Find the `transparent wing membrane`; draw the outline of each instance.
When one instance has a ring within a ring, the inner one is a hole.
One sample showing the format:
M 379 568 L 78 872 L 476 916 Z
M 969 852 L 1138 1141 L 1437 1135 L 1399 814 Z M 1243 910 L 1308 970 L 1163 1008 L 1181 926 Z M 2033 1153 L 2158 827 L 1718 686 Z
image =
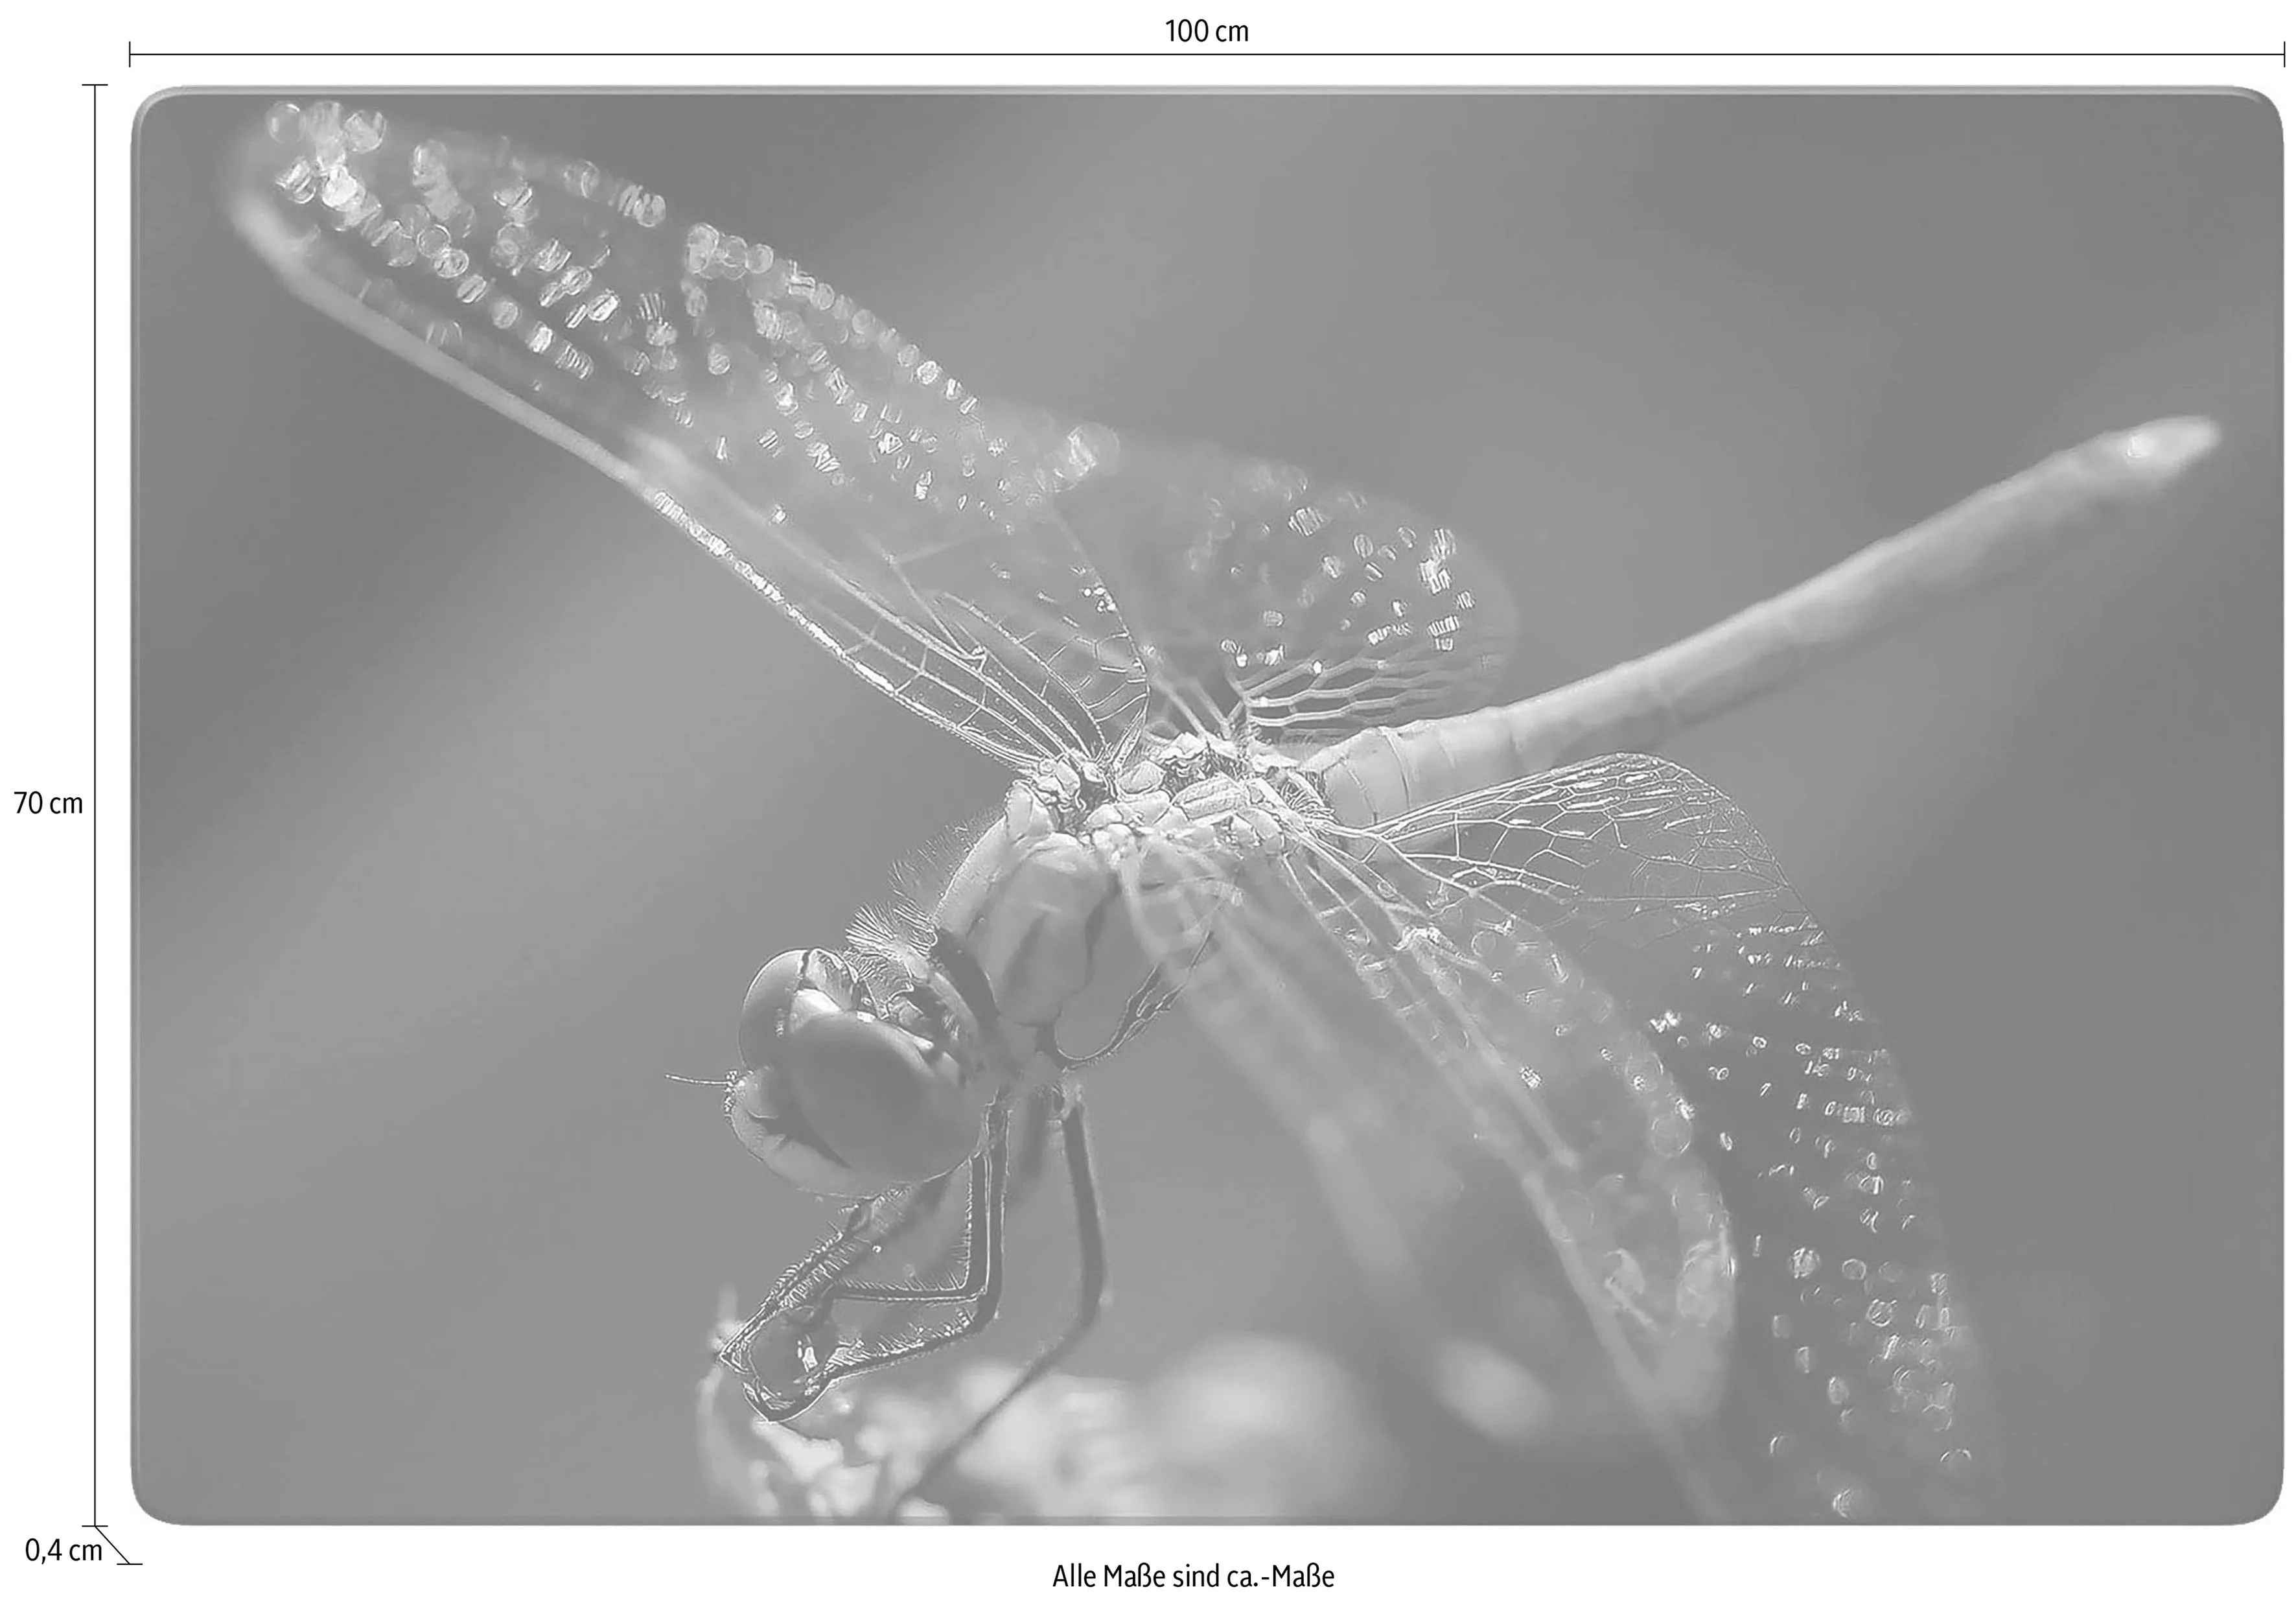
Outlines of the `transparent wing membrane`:
M 1007 764 L 1112 745 L 1142 714 L 1148 679 L 1109 592 L 1062 522 L 1054 498 L 1086 467 L 1071 436 L 1046 421 L 980 401 L 892 328 L 775 251 L 685 215 L 656 192 L 507 141 L 437 134 L 323 103 L 275 107 L 243 150 L 233 209 L 248 238 L 316 305 L 564 446 L 634 490 L 870 682 Z
M 1287 746 L 1316 745 L 1370 727 L 1457 712 L 1481 705 L 1499 680 L 1516 638 L 1516 610 L 1504 582 L 1450 531 L 1398 502 L 1316 481 L 1286 465 L 1095 431 L 1102 460 L 1061 496 L 1067 521 L 1114 588 L 1136 637 L 1152 643 L 1165 673 L 1181 685 L 1222 688 L 1246 710 L 1256 735 Z
M 1489 901 L 1446 888 L 1384 849 L 1366 862 L 1308 840 L 1278 859 L 1210 857 L 1156 846 L 1128 875 L 1128 893 L 1146 943 L 1177 979 L 1191 1009 L 1305 1145 L 1406 1354 L 1466 1420 L 1520 1444 L 1558 1445 L 1639 1432 L 1666 1454 L 1696 1509 L 1710 1514 L 1731 1509 L 1726 1462 L 1705 1430 L 1731 1322 L 1726 1217 L 1692 1148 L 1686 1111 L 1651 1044 L 1587 976 L 1531 927 Z M 1510 1196 L 1513 1238 L 1496 1243 L 1474 1217 L 1496 1175 Z
M 1948 1263 L 1903 1083 L 1838 957 L 1742 813 L 1720 792 L 1665 760 L 1620 754 L 1485 790 L 1386 822 L 1379 833 L 1423 868 L 1536 926 L 1630 1014 L 1691 1104 L 1697 1154 L 1719 1187 L 1733 1226 L 1738 1329 L 1718 1426 L 1724 1441 L 1759 1474 L 1741 1483 L 1760 1493 L 1751 1514 L 1955 1518 L 1982 1514 L 1995 1476 L 1990 1400 L 1962 1284 Z

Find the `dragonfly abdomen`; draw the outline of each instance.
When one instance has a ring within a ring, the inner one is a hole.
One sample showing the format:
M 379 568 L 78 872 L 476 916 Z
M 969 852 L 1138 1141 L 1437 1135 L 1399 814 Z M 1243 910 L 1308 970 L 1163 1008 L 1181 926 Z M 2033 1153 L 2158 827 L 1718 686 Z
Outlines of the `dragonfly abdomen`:
M 2181 416 L 2096 437 L 1982 491 L 1920 525 L 1866 547 L 1802 583 L 1654 653 L 1516 703 L 1398 727 L 1365 729 L 1309 759 L 1343 824 L 1365 826 L 1411 809 L 1602 754 L 1652 751 L 1678 732 L 1866 648 L 2038 562 L 2062 539 L 2156 492 L 2216 445 L 2218 432 L 2207 419 Z
M 1319 782 L 1337 823 L 1353 828 L 1366 828 L 1411 811 L 1553 767 L 1550 761 L 1525 766 L 1516 751 L 1515 733 L 1505 716 L 1513 710 L 1500 706 L 1450 718 L 1365 730 L 1305 760 L 1300 767 Z

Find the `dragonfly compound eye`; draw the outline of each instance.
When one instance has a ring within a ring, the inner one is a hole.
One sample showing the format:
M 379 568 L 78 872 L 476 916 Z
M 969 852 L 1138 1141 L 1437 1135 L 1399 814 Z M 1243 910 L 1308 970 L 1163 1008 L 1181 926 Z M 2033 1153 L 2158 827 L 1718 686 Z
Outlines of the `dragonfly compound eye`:
M 922 1181 L 945 1173 L 970 1158 L 979 1138 L 979 1111 L 964 1094 L 955 1060 L 898 1028 L 865 1015 L 840 1012 L 808 1020 L 791 1036 L 786 1074 L 797 1111 L 824 1150 L 882 1186 Z
M 732 1083 L 726 1112 L 742 1144 L 786 1180 L 818 1195 L 857 1197 L 937 1176 L 965 1162 L 978 1144 L 980 1109 L 964 1095 L 958 1066 L 950 1055 L 852 1005 L 864 1001 L 843 963 L 818 949 L 783 953 L 759 971 L 745 1001 L 740 1035 L 744 1070 Z
M 785 951 L 765 965 L 753 979 L 744 1001 L 738 1036 L 742 1062 L 752 1071 L 777 1062 L 786 1039 L 809 1018 L 854 1008 L 859 994 L 857 984 L 841 959 L 823 949 Z

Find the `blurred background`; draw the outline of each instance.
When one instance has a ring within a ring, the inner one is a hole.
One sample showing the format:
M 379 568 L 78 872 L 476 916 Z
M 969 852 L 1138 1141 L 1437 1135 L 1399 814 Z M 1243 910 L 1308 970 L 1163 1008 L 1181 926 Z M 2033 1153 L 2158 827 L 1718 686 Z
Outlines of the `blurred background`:
M 584 155 L 796 258 L 906 330 L 971 387 L 1067 413 L 1283 458 L 1410 499 L 1494 555 L 1526 615 L 1512 696 L 1660 646 L 2096 431 L 2183 411 L 2217 417 L 2226 440 L 2185 486 L 2026 581 L 1670 749 L 1744 804 L 1841 947 L 1904 1062 L 1954 1246 L 1994 1354 L 2011 1518 L 2233 1521 L 2276 1498 L 2282 1459 L 2281 130 L 2269 106 L 2242 95 L 1417 95 L 373 97 L 359 103 Z M 899 852 L 1000 798 L 998 770 L 845 674 L 602 476 L 294 300 L 228 227 L 218 175 L 268 97 L 174 97 L 146 109 L 137 153 L 135 1486 L 169 1520 L 702 1519 L 716 1515 L 697 1458 L 693 1392 L 722 1288 L 756 1296 L 825 1219 L 736 1146 L 711 1092 L 663 1081 L 722 1072 L 750 975 L 781 949 L 834 940 Z M 1226 1331 L 1310 1337 L 1361 1376 L 1410 1470 L 1398 1513 L 1462 1521 L 1588 1513 L 1533 1496 L 1387 1370 L 1352 1271 L 1287 1140 L 1175 1020 L 1095 1087 L 1118 1303 L 1074 1369 L 1136 1381 Z M 984 1353 L 1024 1353 L 1072 1276 L 1058 1210 L 1021 1223 L 1013 1317 Z M 1606 1493 L 1600 1516 L 1679 1513 L 1649 1470 Z

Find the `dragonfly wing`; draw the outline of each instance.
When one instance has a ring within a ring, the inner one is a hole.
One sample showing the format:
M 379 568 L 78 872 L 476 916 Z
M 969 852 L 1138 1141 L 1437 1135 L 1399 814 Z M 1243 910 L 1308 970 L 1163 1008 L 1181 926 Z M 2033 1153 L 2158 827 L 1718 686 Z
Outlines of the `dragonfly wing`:
M 1383 848 L 1365 862 L 1311 837 L 1276 856 L 1152 843 L 1124 872 L 1136 925 L 1201 1022 L 1303 1143 L 1404 1351 L 1464 1419 L 1521 1444 L 1569 1448 L 1632 1434 L 1655 1439 L 1698 1509 L 1711 1515 L 1737 1508 L 1726 1459 L 1703 1426 L 1718 1391 L 1731 1318 L 1727 1219 L 1691 1146 L 1687 1109 L 1648 1041 L 1570 959 L 1490 900 L 1451 893 Z M 1506 1238 L 1492 1230 L 1492 1184 L 1505 1189 Z M 1449 897 L 1439 914 L 1414 889 Z
M 1480 707 L 1504 670 L 1516 637 L 1516 608 L 1502 580 L 1456 535 L 1398 502 L 1317 482 L 1300 469 L 1202 447 L 1176 448 L 1128 432 L 1093 430 L 1096 463 L 1060 497 L 1065 518 L 1115 588 L 1128 623 L 1177 684 L 1225 690 L 1224 712 L 1243 708 L 1257 736 L 1286 747 L 1321 745 L 1357 730 Z
M 868 680 L 956 735 L 1017 768 L 1067 750 L 1102 751 L 1139 720 L 1148 679 L 1108 590 L 1059 515 L 1057 496 L 1086 466 L 1070 432 L 974 397 L 894 329 L 784 257 L 685 214 L 660 195 L 594 168 L 498 140 L 438 133 L 323 103 L 275 107 L 243 148 L 232 205 L 239 227 L 301 295 L 329 313 L 576 453 L 635 491 Z
M 1614 755 L 1490 788 L 1383 822 L 1378 834 L 1424 868 L 1537 926 L 1632 1012 L 1694 1109 L 1698 1154 L 1721 1186 L 1734 1236 L 1740 1329 L 1722 1413 L 1725 1434 L 1767 1462 L 1777 1515 L 1827 1509 L 1899 1519 L 1981 1514 L 1995 1471 L 1990 1403 L 1962 1282 L 1948 1264 L 1902 1081 L 1838 957 L 1751 824 L 1727 797 L 1681 767 L 1653 757 Z

